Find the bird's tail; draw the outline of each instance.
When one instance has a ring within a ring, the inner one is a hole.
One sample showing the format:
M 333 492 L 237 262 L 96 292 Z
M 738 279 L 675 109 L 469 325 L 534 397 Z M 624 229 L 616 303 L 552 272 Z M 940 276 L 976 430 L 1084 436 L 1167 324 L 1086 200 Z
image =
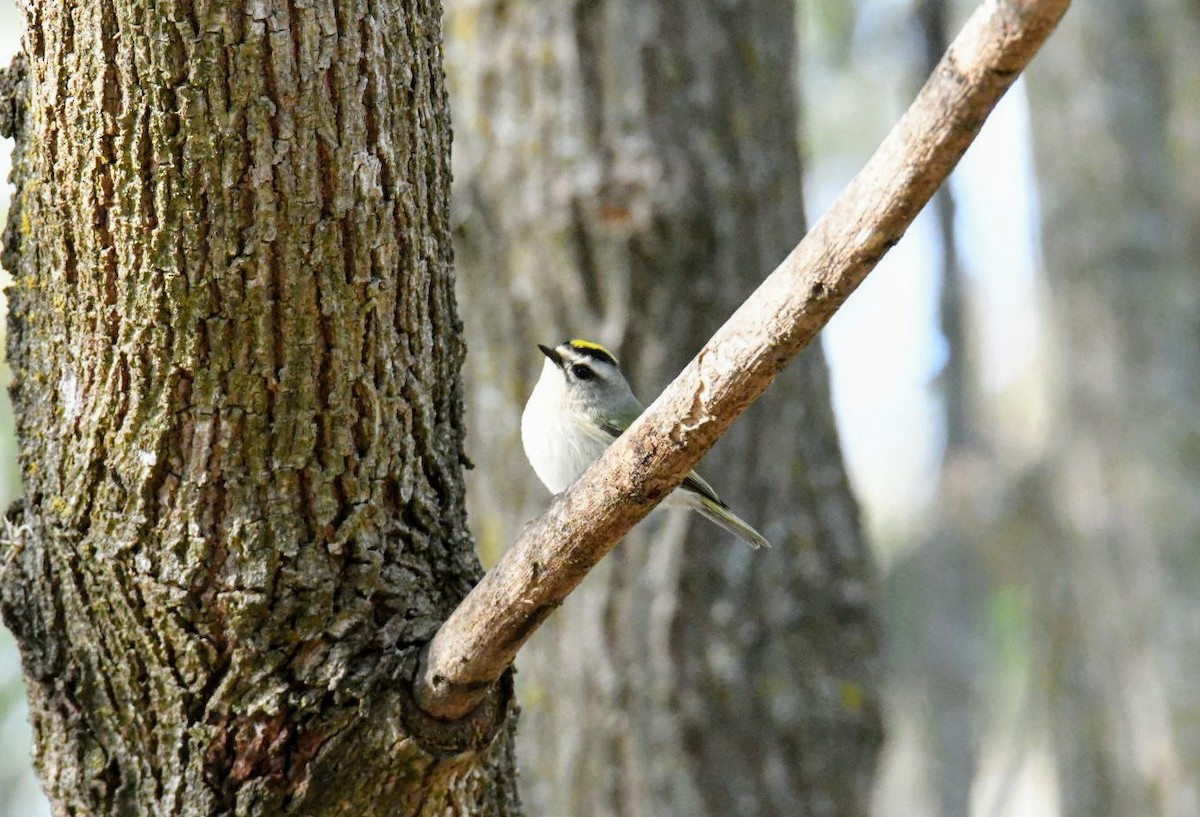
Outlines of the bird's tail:
M 693 494 L 696 501 L 695 506 L 696 510 L 708 519 L 739 538 L 755 549 L 770 547 L 770 543 L 751 526 L 736 515 L 724 504 L 706 497 Z

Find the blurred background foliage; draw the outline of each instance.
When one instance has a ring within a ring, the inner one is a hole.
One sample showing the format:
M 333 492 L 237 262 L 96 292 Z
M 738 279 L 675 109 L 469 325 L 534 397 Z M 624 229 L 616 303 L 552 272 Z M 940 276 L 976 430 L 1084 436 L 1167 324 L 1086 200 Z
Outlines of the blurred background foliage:
M 947 187 L 824 333 L 842 442 L 883 581 L 886 740 L 872 809 L 879 815 L 1200 815 L 1200 534 L 1200 275 L 1200 48 L 1200 6 L 1186 0 L 1078 0 L 1029 73 L 1005 99 Z M 807 210 L 815 219 L 875 147 L 922 82 L 947 32 L 955 33 L 973 5 L 939 0 L 810 0 L 797 7 Z M 5 633 L 0 642 L 0 815 L 48 814 L 30 770 L 29 739 L 17 657 Z M 0 503 L 19 495 L 9 407 L 0 416 Z M 19 46 L 19 18 L 10 0 L 0 3 L 0 57 L 5 63 Z

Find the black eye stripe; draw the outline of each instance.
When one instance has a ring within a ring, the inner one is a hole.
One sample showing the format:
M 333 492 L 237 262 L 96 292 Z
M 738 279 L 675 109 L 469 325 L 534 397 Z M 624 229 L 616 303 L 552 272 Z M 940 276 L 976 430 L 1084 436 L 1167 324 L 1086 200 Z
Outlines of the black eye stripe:
M 578 380 L 585 381 L 593 379 L 596 375 L 590 366 L 582 363 L 577 363 L 571 366 L 572 375 Z

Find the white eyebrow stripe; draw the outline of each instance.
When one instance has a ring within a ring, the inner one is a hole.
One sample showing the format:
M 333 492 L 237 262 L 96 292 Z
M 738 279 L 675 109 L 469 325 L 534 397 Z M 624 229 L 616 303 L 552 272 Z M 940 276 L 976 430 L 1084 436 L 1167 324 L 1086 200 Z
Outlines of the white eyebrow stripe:
M 570 347 L 561 347 L 557 350 L 564 362 L 573 365 L 579 363 L 587 365 L 594 370 L 594 367 L 591 366 L 591 359 L 587 356 L 579 353 Z

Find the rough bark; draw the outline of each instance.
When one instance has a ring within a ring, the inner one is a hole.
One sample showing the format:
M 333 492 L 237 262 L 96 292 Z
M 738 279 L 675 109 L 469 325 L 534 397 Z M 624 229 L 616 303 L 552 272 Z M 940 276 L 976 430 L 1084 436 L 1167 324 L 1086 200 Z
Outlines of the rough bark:
M 19 147 L 5 264 L 14 276 L 8 338 L 25 498 L 6 546 L 0 596 L 6 621 L 20 642 L 36 739 L 36 765 L 58 814 L 515 814 L 517 809 L 504 695 L 459 734 L 442 731 L 420 718 L 405 693 L 418 650 L 479 575 L 464 513 L 460 325 L 455 313 L 448 223 L 449 125 L 441 65 L 439 3 L 356 0 L 150 3 L 105 0 L 27 6 L 26 79 L 9 120 Z
M 793 70 L 794 28 L 792 3 L 459 3 L 448 6 L 449 56 L 455 113 L 459 280 L 469 312 L 472 482 L 472 522 L 490 548 L 509 542 L 548 500 L 519 450 L 517 420 L 541 361 L 534 344 L 590 335 L 615 349 L 643 398 L 650 398 L 787 252 L 804 227 Z M 601 563 L 520 655 L 518 679 L 523 709 L 520 749 L 525 799 L 540 814 L 864 814 L 880 732 L 875 698 L 876 629 L 871 568 L 838 450 L 823 359 L 816 348 L 803 356 L 709 456 L 702 467 L 726 500 L 774 542 L 771 552 L 754 552 L 699 520 L 664 518 L 641 526 Z
M 1194 92 L 1196 19 L 1194 5 L 1098 0 L 1077 7 L 1031 83 L 1035 145 L 1043 203 L 1042 232 L 1060 375 L 1052 453 L 1038 490 L 1048 498 L 1051 539 L 1032 548 L 1042 665 L 1053 723 L 1063 815 L 1189 815 L 1200 809 L 1200 741 L 1196 736 L 1200 644 L 1193 623 L 1200 614 L 1195 592 L 1200 573 L 1195 545 L 1200 528 L 1200 476 L 1195 419 L 1200 411 L 1200 379 L 1194 355 L 1200 343 L 1200 281 L 1196 274 L 1195 107 Z

